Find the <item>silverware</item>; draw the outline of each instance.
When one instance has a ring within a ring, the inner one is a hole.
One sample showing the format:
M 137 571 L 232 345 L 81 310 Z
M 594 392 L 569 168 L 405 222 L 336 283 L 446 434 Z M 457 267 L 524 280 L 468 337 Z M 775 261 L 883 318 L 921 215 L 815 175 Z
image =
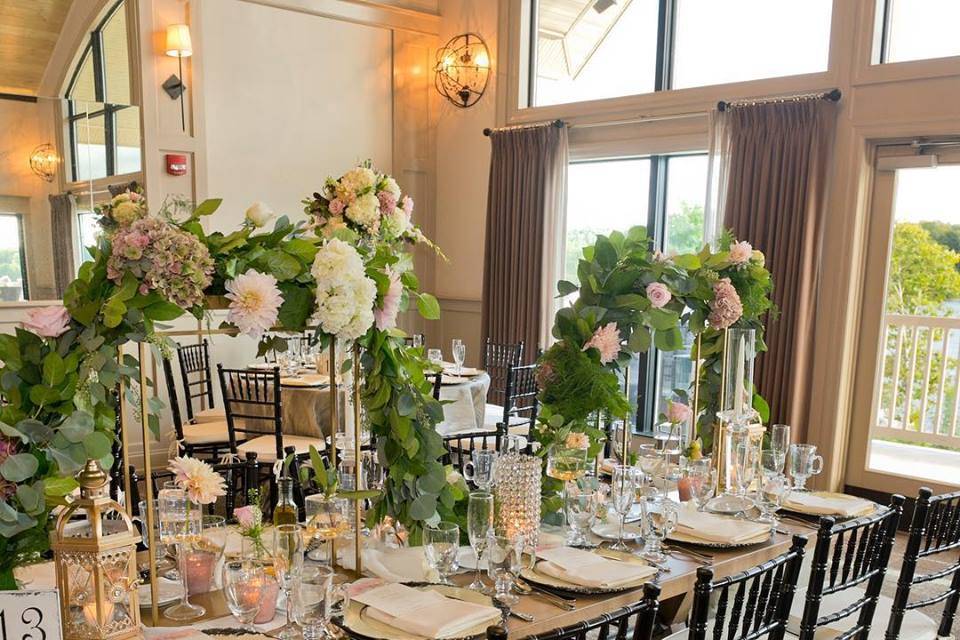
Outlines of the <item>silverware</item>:
M 520 578 L 518 578 L 514 585 L 515 590 L 522 595 L 535 596 L 559 608 L 566 610 L 571 611 L 576 609 L 576 599 L 562 597 L 539 587 Z
M 785 514 L 780 515 L 781 520 L 782 520 L 805 527 L 811 529 L 818 529 L 817 525 L 801 518 Z
M 694 559 L 707 564 L 713 564 L 713 556 L 708 554 L 698 552 L 682 548 L 664 545 L 663 548 L 667 553 L 674 555 L 678 554 L 687 556 Z
M 532 615 L 519 612 L 515 611 L 511 609 L 508 614 L 523 621 L 531 623 L 535 621 L 535 617 Z

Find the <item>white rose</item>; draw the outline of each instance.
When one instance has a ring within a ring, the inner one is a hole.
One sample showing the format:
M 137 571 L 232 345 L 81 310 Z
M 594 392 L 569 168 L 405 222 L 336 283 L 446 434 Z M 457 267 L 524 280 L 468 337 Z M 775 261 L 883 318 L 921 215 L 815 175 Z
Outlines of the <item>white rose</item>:
M 259 228 L 264 227 L 275 215 L 273 211 L 263 202 L 257 201 L 248 208 L 245 212 L 245 216 L 246 220 L 253 224 L 254 227 Z
M 370 228 L 375 226 L 379 221 L 380 214 L 379 209 L 379 200 L 374 193 L 369 193 L 360 196 L 351 204 L 347 208 L 345 213 L 347 218 L 360 225 Z
M 384 185 L 382 189 L 384 191 L 391 193 L 398 201 L 401 195 L 401 191 L 399 186 L 395 180 L 389 176 L 384 177 Z

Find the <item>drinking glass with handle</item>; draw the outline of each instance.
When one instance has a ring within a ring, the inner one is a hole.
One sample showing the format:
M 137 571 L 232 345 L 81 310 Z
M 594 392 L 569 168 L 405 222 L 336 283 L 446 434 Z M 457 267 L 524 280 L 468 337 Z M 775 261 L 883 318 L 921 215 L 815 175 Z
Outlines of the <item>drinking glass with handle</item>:
M 816 453 L 816 446 L 808 444 L 794 444 L 790 446 L 790 473 L 794 480 L 794 491 L 802 492 L 809 491 L 806 487 L 805 484 L 809 477 L 821 473 L 823 466 L 823 458 Z

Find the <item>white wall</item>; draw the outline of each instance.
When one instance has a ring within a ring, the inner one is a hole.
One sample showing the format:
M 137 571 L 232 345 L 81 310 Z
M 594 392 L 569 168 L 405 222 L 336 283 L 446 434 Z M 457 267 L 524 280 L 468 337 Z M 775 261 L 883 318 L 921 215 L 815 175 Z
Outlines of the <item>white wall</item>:
M 241 221 L 245 207 L 258 199 L 294 219 L 303 215 L 300 200 L 320 188 L 326 175 L 338 175 L 359 161 L 369 158 L 380 168 L 389 172 L 392 162 L 391 32 L 387 29 L 325 18 L 268 6 L 230 0 L 207 0 L 195 4 L 203 38 L 203 63 L 197 72 L 203 87 L 202 97 L 205 116 L 205 162 L 207 193 L 224 199 L 223 207 L 209 224 L 219 230 L 233 230 Z

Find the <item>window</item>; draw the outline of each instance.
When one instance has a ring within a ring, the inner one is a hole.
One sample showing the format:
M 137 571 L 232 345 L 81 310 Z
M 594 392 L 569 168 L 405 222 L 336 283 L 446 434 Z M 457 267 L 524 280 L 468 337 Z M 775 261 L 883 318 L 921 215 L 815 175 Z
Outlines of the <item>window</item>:
M 103 19 L 92 32 L 66 90 L 68 101 L 68 129 L 71 151 L 72 181 L 88 180 L 141 171 L 140 148 L 139 109 L 131 105 L 131 91 L 125 2 L 119 2 L 111 8 Z
M 24 248 L 24 237 L 22 225 L 22 216 L 18 214 L 0 213 L 0 301 L 16 301 L 28 299 L 29 293 Z
M 577 266 L 583 247 L 592 243 L 598 234 L 608 234 L 613 230 L 625 231 L 633 226 L 645 226 L 655 248 L 678 253 L 697 251 L 702 247 L 704 239 L 704 203 L 707 180 L 707 155 L 691 154 L 577 162 L 570 165 L 568 176 L 568 208 L 565 234 L 564 279 L 577 283 Z M 649 432 L 658 415 L 665 410 L 666 401 L 672 399 L 674 389 L 686 389 L 692 380 L 692 368 L 688 348 L 673 352 L 651 352 L 634 359 L 630 369 L 628 395 L 633 406 L 637 407 L 636 424 L 639 430 Z M 623 196 L 623 185 L 632 185 L 629 196 Z M 693 339 L 687 336 L 687 348 Z
M 960 3 L 955 0 L 878 0 L 880 44 L 879 62 L 886 63 L 954 56 L 960 55 L 960 40 L 957 36 L 957 26 L 960 22 Z
M 535 46 L 531 47 L 529 106 L 540 106 L 639 94 L 657 91 L 823 71 L 828 67 L 832 0 L 585 0 L 533 0 L 535 11 L 531 11 Z
M 102 228 L 98 225 L 99 215 L 92 211 L 86 210 L 78 210 L 77 215 L 77 241 L 78 243 L 76 256 L 79 256 L 78 266 L 82 263 L 93 259 L 88 249 L 96 244 Z

